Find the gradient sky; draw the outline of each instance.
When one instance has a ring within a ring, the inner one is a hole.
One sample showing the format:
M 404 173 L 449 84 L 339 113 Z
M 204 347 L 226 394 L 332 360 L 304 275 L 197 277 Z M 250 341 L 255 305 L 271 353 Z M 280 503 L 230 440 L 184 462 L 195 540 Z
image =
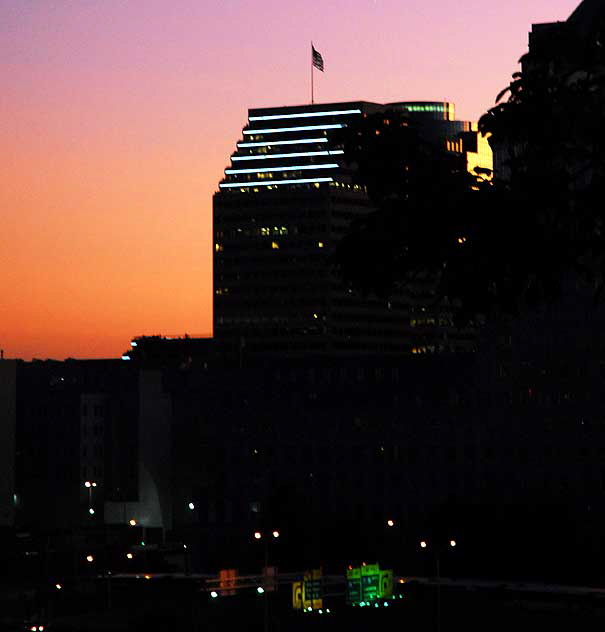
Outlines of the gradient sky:
M 245 122 L 248 108 L 309 103 L 310 39 L 324 56 L 326 73 L 316 77 L 316 101 L 369 100 L 384 102 L 403 100 L 450 100 L 456 102 L 458 118 L 475 119 L 486 110 L 517 67 L 517 60 L 526 50 L 530 23 L 565 20 L 580 0 L 511 0 L 487 3 L 481 0 L 33 0 L 0 0 L 0 213 L 0 346 L 10 358 L 118 357 L 135 334 L 209 334 L 211 330 L 211 198 Z

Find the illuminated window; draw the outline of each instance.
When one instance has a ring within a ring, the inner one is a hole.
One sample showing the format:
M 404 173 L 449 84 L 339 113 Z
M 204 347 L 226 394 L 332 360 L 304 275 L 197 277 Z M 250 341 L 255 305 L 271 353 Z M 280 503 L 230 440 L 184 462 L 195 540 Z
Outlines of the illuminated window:
M 269 184 L 275 186 L 279 185 L 300 184 L 307 184 L 323 182 L 333 182 L 333 177 L 326 177 L 324 178 L 298 179 L 272 180 L 266 183 L 260 182 L 251 182 L 246 184 L 238 183 L 223 183 L 219 184 L 219 188 L 239 188 L 241 192 L 245 192 L 247 188 L 257 185 L 268 186 Z M 253 191 L 258 192 L 258 188 L 253 188 Z
M 249 117 L 250 122 L 251 121 L 273 120 L 295 118 L 312 118 L 326 116 L 350 114 L 358 114 L 362 111 L 358 109 L 350 109 L 348 110 L 338 110 L 315 112 L 310 112 L 286 114 L 259 116 L 253 116 Z
M 279 243 L 274 241 L 271 244 L 272 249 L 279 249 Z
M 318 246 L 319 248 L 323 248 L 324 247 L 324 243 L 320 241 L 319 243 L 318 241 Z
M 343 124 L 328 124 L 326 125 L 320 125 L 302 126 L 279 128 L 268 128 L 249 130 L 243 130 L 243 134 L 251 136 L 255 140 L 259 139 L 255 135 L 270 133 L 277 133 L 301 131 L 309 130 L 309 131 L 333 129 L 339 129 L 346 126 Z
M 243 169 L 226 169 L 225 174 L 257 174 L 258 178 L 271 177 L 271 172 L 293 171 L 302 170 L 310 170 L 335 168 L 339 166 L 337 163 L 323 163 L 325 164 L 305 165 L 299 165 L 278 167 L 258 168 L 260 167 Z M 262 176 L 261 173 L 266 173 L 266 176 Z
M 218 252 L 223 252 L 223 245 L 218 243 L 215 243 L 215 251 Z

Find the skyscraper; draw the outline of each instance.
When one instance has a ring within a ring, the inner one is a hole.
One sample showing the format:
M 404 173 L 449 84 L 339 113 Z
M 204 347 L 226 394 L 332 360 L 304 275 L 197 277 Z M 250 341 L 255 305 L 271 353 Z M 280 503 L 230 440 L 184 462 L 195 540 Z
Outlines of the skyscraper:
M 357 117 L 385 111 L 402 110 L 419 122 L 419 129 L 427 139 L 458 153 L 466 154 L 460 132 L 472 132 L 471 123 L 453 121 L 453 104 L 416 102 L 385 105 L 363 102 L 348 102 L 331 104 L 252 109 L 214 200 L 214 337 L 222 344 L 241 353 L 338 354 L 395 354 L 428 347 L 414 324 L 420 320 L 414 315 L 428 311 L 426 305 L 415 305 L 396 296 L 389 301 L 356 294 L 335 277 L 327 258 L 354 219 L 373 210 L 364 188 L 356 183 L 334 134 Z M 435 314 L 426 320 L 439 331 L 428 334 L 429 345 L 436 351 L 468 347 L 468 340 L 453 329 L 446 315 Z

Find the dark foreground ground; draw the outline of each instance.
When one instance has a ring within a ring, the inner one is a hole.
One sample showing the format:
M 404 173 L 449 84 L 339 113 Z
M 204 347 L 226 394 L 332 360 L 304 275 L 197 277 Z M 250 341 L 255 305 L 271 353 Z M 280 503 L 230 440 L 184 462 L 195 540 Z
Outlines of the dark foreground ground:
M 403 597 L 388 602 L 388 606 L 356 608 L 346 606 L 344 596 L 337 595 L 324 599 L 324 614 L 293 611 L 290 586 L 283 586 L 275 593 L 258 595 L 251 590 L 235 596 L 212 599 L 191 582 L 142 578 L 136 581 L 114 582 L 109 592 L 107 583 L 102 580 L 76 590 L 67 586 L 58 592 L 46 594 L 44 621 L 35 619 L 32 599 L 40 603 L 43 596 L 3 590 L 1 597 L 0 630 L 29 630 L 33 624 L 45 624 L 45 632 L 110 632 L 227 631 L 231 630 L 287 632 L 345 629 L 351 632 L 373 630 L 458 630 L 488 632 L 530 630 L 594 630 L 605 626 L 605 598 L 600 596 L 568 596 L 544 594 L 525 594 L 504 589 L 474 590 L 452 587 L 442 588 L 440 602 L 435 587 L 410 584 L 401 587 Z

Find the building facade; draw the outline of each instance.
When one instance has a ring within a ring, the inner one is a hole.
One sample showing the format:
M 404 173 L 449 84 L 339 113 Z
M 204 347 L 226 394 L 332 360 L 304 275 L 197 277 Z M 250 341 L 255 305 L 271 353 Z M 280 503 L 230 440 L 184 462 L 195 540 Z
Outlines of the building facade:
M 485 162 L 484 148 L 479 146 L 472 124 L 454 120 L 454 104 L 421 102 L 382 105 L 363 101 L 319 105 L 253 109 L 214 199 L 214 339 L 244 356 L 254 353 L 387 354 L 409 353 L 420 349 L 437 351 L 467 349 L 473 344 L 451 326 L 451 315 L 442 309 L 427 315 L 428 305 L 411 303 L 397 294 L 388 301 L 356 294 L 336 277 L 330 263 L 330 253 L 355 220 L 374 210 L 364 188 L 354 180 L 353 166 L 349 165 L 337 135 L 355 118 L 381 112 L 402 112 L 415 121 L 425 140 L 466 157 L 469 170 Z M 428 322 L 431 330 L 421 334 L 417 322 Z

